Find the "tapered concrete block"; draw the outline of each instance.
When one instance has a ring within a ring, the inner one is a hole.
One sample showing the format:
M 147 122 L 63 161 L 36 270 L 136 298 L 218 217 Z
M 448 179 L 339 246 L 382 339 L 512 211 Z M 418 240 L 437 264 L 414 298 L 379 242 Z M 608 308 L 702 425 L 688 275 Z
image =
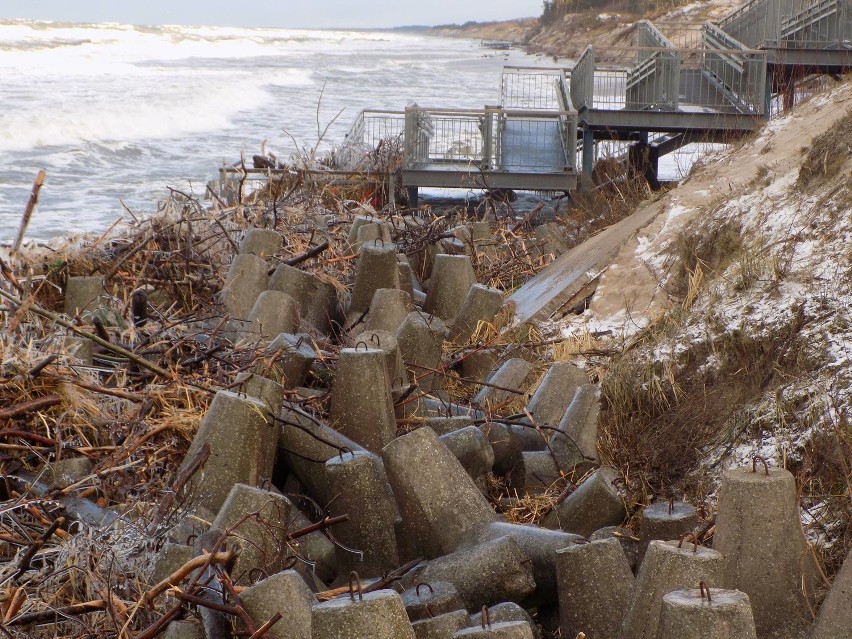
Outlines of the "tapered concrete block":
M 512 537 L 504 536 L 442 556 L 418 567 L 402 580 L 407 589 L 421 582 L 445 581 L 453 584 L 467 609 L 472 610 L 505 601 L 522 602 L 535 590 L 533 570 L 519 544 Z
M 359 639 L 363 638 L 378 639 L 414 639 L 415 635 L 407 616 L 400 596 L 392 590 L 381 590 L 361 595 L 355 594 L 353 600 L 348 596 L 321 603 L 314 607 L 312 613 L 312 639 Z
M 497 349 L 478 348 L 465 353 L 461 362 L 462 368 L 462 376 L 467 379 L 479 381 L 485 381 L 491 375 L 498 363 L 501 355 Z
M 376 291 L 380 289 L 400 289 L 396 253 L 396 247 L 393 243 L 368 242 L 362 246 L 361 252 L 356 265 L 355 279 L 349 304 L 347 311 L 349 315 L 359 314 L 368 310 Z
M 259 372 L 266 374 L 285 389 L 290 389 L 302 386 L 316 358 L 316 353 L 308 336 L 285 333 L 281 333 L 271 342 L 266 351 L 266 360 L 260 364 Z
M 92 460 L 87 457 L 74 457 L 68 456 L 50 463 L 45 466 L 41 479 L 50 486 L 55 486 L 63 488 L 80 481 L 91 475 L 94 467 Z
M 555 488 L 560 488 L 564 483 L 562 472 L 554 459 L 552 451 L 526 451 L 521 453 L 518 464 L 512 470 L 509 481 L 510 488 L 521 490 L 529 495 L 536 495 Z M 570 472 L 571 468 L 567 467 L 566 472 Z
M 272 256 L 281 248 L 283 241 L 281 234 L 271 229 L 251 228 L 246 230 L 239 244 L 239 254 L 253 254 L 265 260 Z
M 168 625 L 165 631 L 162 635 L 164 639 L 204 639 L 205 635 L 203 630 L 200 624 L 190 621 L 171 621 Z
M 556 601 L 557 591 L 557 578 L 555 560 L 556 552 L 585 540 L 580 536 L 530 525 L 519 525 L 499 520 L 475 531 L 465 542 L 464 548 L 488 541 L 493 541 L 505 536 L 517 543 L 525 557 L 527 557 L 532 566 L 536 589 L 522 603 L 527 607 L 533 607 Z
M 639 563 L 638 559 L 639 549 L 639 538 L 635 536 L 632 531 L 618 526 L 609 526 L 597 530 L 589 537 L 589 541 L 596 541 L 610 539 L 614 539 L 618 541 L 624 553 L 632 572 L 636 574 Z
M 232 489 L 210 528 L 222 531 L 232 530 L 229 540 L 240 546 L 240 552 L 232 571 L 235 581 L 242 584 L 250 583 L 249 572 L 255 568 L 261 568 L 269 574 L 283 570 L 285 559 L 291 554 L 291 547 L 317 562 L 316 571 L 322 580 L 330 580 L 336 573 L 333 544 L 319 532 L 314 532 L 295 542 L 288 542 L 287 534 L 310 524 L 286 497 L 277 493 L 237 483 Z M 254 516 L 244 518 L 248 513 L 258 513 Z
M 338 302 L 337 291 L 333 285 L 309 273 L 285 264 L 280 264 L 269 279 L 268 286 L 269 290 L 276 290 L 290 295 L 298 304 L 302 324 L 310 326 L 322 333 L 327 333 L 331 323 L 338 315 Z
M 268 408 L 263 402 L 228 391 L 218 391 L 214 397 L 188 450 L 181 469 L 192 461 L 206 442 L 210 448 L 210 455 L 202 469 L 194 474 L 190 482 L 190 489 L 197 505 L 202 506 L 213 512 L 218 512 L 235 483 L 257 485 L 271 477 L 275 457 L 278 432 L 268 414 Z
M 425 301 L 425 294 L 422 289 L 410 264 L 407 259 L 399 259 L 405 257 L 400 255 L 398 261 L 397 267 L 400 284 L 400 289 L 409 295 L 413 305 L 415 301 L 415 296 L 419 295 L 423 295 L 423 301 Z
M 451 582 L 435 581 L 428 583 L 422 582 L 402 592 L 401 596 L 409 618 L 412 622 L 460 610 L 464 608 L 463 602 L 455 586 Z
M 455 416 L 451 417 L 434 417 L 428 418 L 424 425 L 430 428 L 440 436 L 450 434 L 472 425 L 472 418 L 468 416 Z
M 151 567 L 151 572 L 147 580 L 148 584 L 153 585 L 157 584 L 171 575 L 193 558 L 194 552 L 192 547 L 184 544 L 165 543 L 155 557 Z
M 273 380 L 251 373 L 244 373 L 237 376 L 236 381 L 241 382 L 235 389 L 238 393 L 261 401 L 266 405 L 271 414 L 277 415 L 284 397 L 282 386 Z
M 266 636 L 275 639 L 308 639 L 311 635 L 311 626 L 312 606 L 316 603 L 316 599 L 300 575 L 293 570 L 287 570 L 273 575 L 255 584 L 240 594 L 240 600 L 254 623 L 258 628 L 278 613 L 283 616 L 270 630 Z
M 379 453 L 395 436 L 396 422 L 388 372 L 386 367 L 385 354 L 381 349 L 342 349 L 339 354 L 336 378 L 332 389 L 330 415 L 334 428 L 372 452 Z
M 852 627 L 852 550 L 846 558 L 840 571 L 835 577 L 834 581 L 820 609 L 810 639 L 845 639 Z
M 587 374 L 572 363 L 560 362 L 554 364 L 550 367 L 527 405 L 527 409 L 538 425 L 557 426 L 571 403 L 578 388 L 589 381 Z
M 455 611 L 416 621 L 412 625 L 415 633 L 416 639 L 452 639 L 453 634 L 458 630 L 467 627 L 468 613 L 464 610 L 457 610 Z
M 520 621 L 493 623 L 484 627 L 476 627 L 459 630 L 453 635 L 453 639 L 534 639 L 532 629 L 528 623 Z
M 74 337 L 68 336 L 64 342 L 65 351 L 68 356 L 76 359 L 85 366 L 93 366 L 93 356 L 94 344 L 91 339 Z
M 497 520 L 497 515 L 453 454 L 431 429 L 421 428 L 393 440 L 382 452 L 386 473 L 398 503 L 403 521 L 398 531 L 402 558 L 419 556 L 436 557 L 454 551 L 466 536 L 479 527 Z
M 558 583 L 561 633 L 566 637 L 574 637 L 584 631 L 588 639 L 609 639 L 617 636 L 634 592 L 635 579 L 620 544 L 613 538 L 584 544 L 575 544 L 555 552 Z
M 487 618 L 493 624 L 508 622 L 523 622 L 529 624 L 533 631 L 533 634 L 536 639 L 540 639 L 541 634 L 536 626 L 534 621 L 528 612 L 521 606 L 513 602 L 503 602 L 487 608 Z M 472 627 L 481 626 L 482 620 L 482 611 L 472 613 L 469 618 L 468 627 Z
M 488 440 L 477 427 L 472 425 L 440 436 L 440 438 L 458 460 L 478 487 L 483 488 L 488 474 L 492 469 L 494 461 L 494 452 Z
M 234 257 L 227 275 L 220 296 L 221 301 L 232 320 L 247 320 L 260 294 L 267 289 L 267 285 L 269 280 L 267 263 L 260 257 L 250 254 L 242 254 Z
M 394 334 L 410 312 L 414 310 L 410 294 L 404 290 L 396 289 L 377 289 L 374 294 L 366 316 L 363 322 L 363 331 L 387 331 Z
M 563 444 L 571 448 L 577 445 L 584 457 L 593 460 L 597 460 L 598 421 L 600 410 L 600 390 L 598 386 L 593 384 L 584 384 L 577 389 L 572 400 L 557 427 L 559 432 L 554 434 L 551 441 L 551 446 L 559 456 L 559 449 Z M 571 437 L 570 441 L 562 438 L 561 432 Z
M 693 505 L 680 501 L 658 501 L 643 509 L 640 529 L 639 562 L 643 557 L 651 540 L 659 540 L 663 541 L 679 539 L 686 534 L 692 532 L 699 522 L 698 513 Z
M 295 300 L 287 294 L 274 290 L 266 290 L 260 293 L 248 316 L 244 336 L 257 339 L 264 343 L 268 343 L 281 333 L 296 333 L 299 327 L 299 319 L 298 306 Z
M 792 633 L 805 631 L 811 619 L 809 603 L 802 594 L 803 584 L 809 594 L 815 591 L 815 566 L 802 531 L 795 480 L 787 470 L 756 468 L 750 467 L 731 470 L 723 475 L 719 496 L 716 528 L 712 546 L 724 556 L 723 583 L 726 588 L 740 590 L 749 595 L 759 638 L 781 632 Z
M 534 230 L 534 234 L 538 242 L 541 253 L 545 255 L 549 254 L 557 257 L 563 253 L 568 249 L 564 230 L 555 221 L 537 226 Z
M 494 406 L 523 397 L 522 391 L 533 368 L 532 363 L 520 358 L 514 358 L 507 361 L 486 381 L 493 386 L 483 386 L 474 399 L 474 404 L 481 406 Z
M 603 467 L 596 471 L 575 491 L 544 518 L 542 525 L 549 528 L 557 528 L 587 537 L 600 528 L 620 524 L 627 514 L 621 482 L 621 475 L 613 468 Z
M 408 381 L 408 374 L 404 364 L 397 340 L 393 333 L 383 330 L 367 330 L 357 335 L 353 340 L 356 348 L 365 346 L 372 349 L 380 349 L 384 354 L 386 367 L 391 384 L 391 388 L 395 390 L 406 386 Z
M 456 343 L 462 344 L 468 341 L 475 332 L 480 322 L 492 322 L 504 303 L 504 297 L 501 291 L 478 284 L 474 284 L 469 290 L 461 305 L 449 330 L 448 339 Z
M 640 567 L 634 594 L 622 626 L 622 639 L 657 639 L 659 630 L 660 616 L 663 597 L 670 592 L 687 588 L 702 581 L 709 586 L 720 583 L 722 576 L 722 557 L 717 551 L 686 543 L 679 547 L 679 542 L 651 541 L 644 560 Z
M 329 503 L 336 494 L 332 490 L 325 463 L 330 459 L 346 453 L 340 450 L 364 451 L 363 447 L 317 419 L 291 406 L 285 405 L 280 416 L 282 421 L 278 434 L 278 442 L 279 450 L 287 466 L 304 486 L 309 494 L 320 503 Z
M 498 422 L 487 422 L 480 427 L 492 446 L 495 456 L 494 473 L 503 474 L 516 471 L 521 463 L 522 453 L 529 451 L 543 451 L 547 445 L 549 437 L 548 432 L 514 424 L 505 424 Z
M 756 631 L 748 596 L 741 591 L 709 588 L 705 590 L 695 589 L 674 591 L 664 596 L 661 611 L 658 639 L 703 639 L 708 636 L 717 639 L 757 639 Z M 850 627 L 846 627 L 847 636 Z
M 336 496 L 329 506 L 331 516 L 348 515 L 350 520 L 336 526 L 333 532 L 336 539 L 347 548 L 362 551 L 360 556 L 336 545 L 336 552 L 340 574 L 347 574 L 353 570 L 363 577 L 379 577 L 400 565 L 396 543 L 395 526 L 399 519 L 398 510 L 380 459 L 364 450 L 333 457 L 326 462 L 325 467 L 331 491 Z
M 458 314 L 470 289 L 477 282 L 470 257 L 463 255 L 454 255 L 438 254 L 435 258 L 430 279 L 424 311 L 450 323 Z
M 97 309 L 99 296 L 104 294 L 104 276 L 72 276 L 67 279 L 65 290 L 64 312 L 68 315 L 73 317 Z
M 404 361 L 409 373 L 409 378 L 418 381 L 422 390 L 426 392 L 441 386 L 442 380 L 440 376 L 429 371 L 441 367 L 442 347 L 447 331 L 446 325 L 438 318 L 418 312 L 412 312 L 406 317 L 395 335 Z

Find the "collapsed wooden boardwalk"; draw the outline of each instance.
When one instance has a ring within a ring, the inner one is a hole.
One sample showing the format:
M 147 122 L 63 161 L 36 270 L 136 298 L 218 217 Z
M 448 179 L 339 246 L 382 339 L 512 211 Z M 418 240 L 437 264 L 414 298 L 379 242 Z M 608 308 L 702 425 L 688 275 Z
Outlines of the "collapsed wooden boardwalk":
M 636 47 L 604 51 L 590 45 L 571 69 L 505 68 L 502 76 L 500 105 L 481 109 L 434 109 L 412 106 L 401 112 L 362 111 L 345 141 L 343 151 L 374 149 L 380 141 L 396 135 L 403 140 L 402 180 L 415 202 L 418 187 L 499 188 L 540 191 L 570 191 L 577 188 L 580 173 L 591 174 L 601 141 L 625 141 L 633 145 L 629 160 L 654 183 L 660 157 L 694 141 L 730 142 L 758 128 L 772 114 L 776 101 L 791 106 L 796 80 L 813 73 L 837 74 L 852 68 L 852 0 L 752 0 L 718 23 L 703 25 L 698 46 L 678 49 L 651 21 L 638 22 Z

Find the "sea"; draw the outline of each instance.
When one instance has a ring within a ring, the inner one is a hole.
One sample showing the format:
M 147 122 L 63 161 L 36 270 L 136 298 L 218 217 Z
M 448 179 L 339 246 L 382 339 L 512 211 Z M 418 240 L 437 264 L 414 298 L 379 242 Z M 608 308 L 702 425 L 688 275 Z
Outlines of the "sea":
M 479 41 L 436 37 L 414 32 L 263 29 L 0 21 L 0 245 L 14 239 L 38 170 L 46 170 L 46 180 L 25 238 L 40 241 L 81 231 L 102 232 L 119 217 L 128 217 L 125 206 L 138 216 L 155 211 L 170 187 L 203 195 L 207 181 L 217 176 L 218 167 L 265 150 L 285 159 L 298 149 L 327 149 L 341 141 L 362 108 L 401 110 L 412 101 L 423 106 L 471 108 L 498 102 L 502 65 L 553 66 L 551 58 L 527 55 L 519 50 L 497 51 L 482 48 Z

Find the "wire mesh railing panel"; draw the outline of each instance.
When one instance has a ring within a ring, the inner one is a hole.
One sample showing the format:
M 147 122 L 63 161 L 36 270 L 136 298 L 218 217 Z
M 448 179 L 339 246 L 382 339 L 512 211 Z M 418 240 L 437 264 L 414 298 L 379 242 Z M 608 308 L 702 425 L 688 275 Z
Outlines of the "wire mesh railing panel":
M 589 46 L 584 52 L 571 71 L 570 82 L 570 91 L 571 101 L 575 109 L 580 110 L 584 108 L 594 108 L 595 92 L 595 51 L 594 47 Z
M 852 47 L 852 0 L 819 0 L 804 7 L 796 14 L 783 17 L 781 27 L 781 46 L 785 48 L 806 49 L 835 49 Z
M 670 49 L 639 49 L 639 64 L 628 72 L 626 82 L 626 108 L 633 110 L 677 110 L 679 101 L 680 56 L 677 51 Z
M 497 137 L 498 141 L 494 168 L 505 171 L 516 172 L 556 173 L 571 168 L 562 137 L 562 131 L 559 117 L 527 117 L 520 115 L 504 115 L 501 119 Z
M 801 6 L 802 0 L 753 0 L 719 22 L 719 27 L 732 37 L 747 46 L 755 48 L 767 46 L 772 47 L 778 46 L 781 40 L 781 28 L 783 17 L 795 14 Z
M 505 67 L 501 79 L 501 107 L 508 109 L 531 109 L 536 110 L 559 109 L 558 84 L 564 73 L 563 69 L 542 69 L 519 67 Z

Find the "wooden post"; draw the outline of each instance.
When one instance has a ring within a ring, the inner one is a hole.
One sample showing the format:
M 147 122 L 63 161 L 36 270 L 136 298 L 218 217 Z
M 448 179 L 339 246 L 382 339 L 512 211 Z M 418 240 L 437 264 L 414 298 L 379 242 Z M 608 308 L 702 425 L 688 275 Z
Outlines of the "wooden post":
M 18 252 L 33 213 L 38 201 L 39 192 L 45 180 L 46 174 L 44 170 L 40 170 L 37 175 L 32 191 L 20 224 L 17 236 L 12 246 L 11 253 L 12 257 Z

